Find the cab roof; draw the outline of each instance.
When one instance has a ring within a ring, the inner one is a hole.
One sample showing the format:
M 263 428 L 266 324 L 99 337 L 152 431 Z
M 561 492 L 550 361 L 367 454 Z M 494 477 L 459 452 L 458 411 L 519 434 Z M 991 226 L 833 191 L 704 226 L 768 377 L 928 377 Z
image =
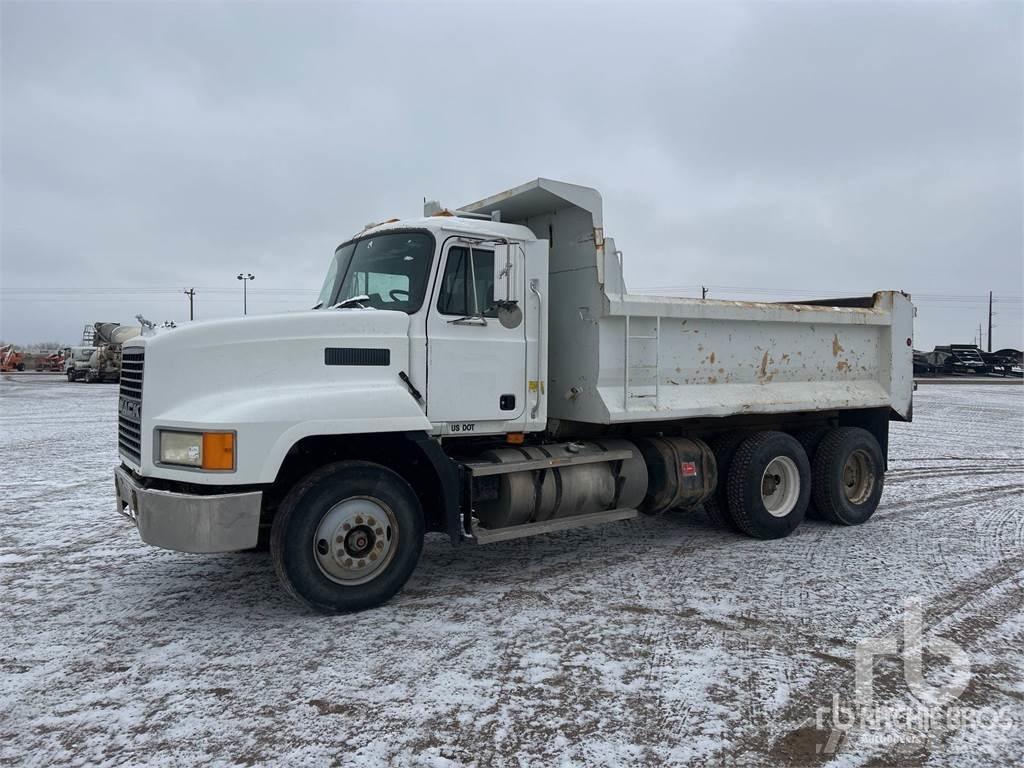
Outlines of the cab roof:
M 523 241 L 533 241 L 537 239 L 533 232 L 525 226 L 455 215 L 436 215 L 411 219 L 394 220 L 372 226 L 355 235 L 352 239 L 396 230 L 417 229 L 431 230 L 440 240 L 443 234 L 464 234 L 473 237 L 516 240 Z

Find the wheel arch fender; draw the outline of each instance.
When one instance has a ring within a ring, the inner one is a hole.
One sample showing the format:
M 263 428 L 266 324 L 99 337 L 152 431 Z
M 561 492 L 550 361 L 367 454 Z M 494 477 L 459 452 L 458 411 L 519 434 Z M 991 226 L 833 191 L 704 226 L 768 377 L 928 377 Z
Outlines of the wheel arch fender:
M 362 460 L 378 464 L 394 471 L 410 484 L 420 500 L 428 531 L 447 533 L 454 545 L 463 540 L 459 465 L 444 452 L 438 441 L 424 430 L 408 430 L 384 433 L 338 434 L 317 434 L 305 436 L 291 445 L 273 479 L 271 498 L 284 496 L 295 483 L 324 465 L 343 460 Z

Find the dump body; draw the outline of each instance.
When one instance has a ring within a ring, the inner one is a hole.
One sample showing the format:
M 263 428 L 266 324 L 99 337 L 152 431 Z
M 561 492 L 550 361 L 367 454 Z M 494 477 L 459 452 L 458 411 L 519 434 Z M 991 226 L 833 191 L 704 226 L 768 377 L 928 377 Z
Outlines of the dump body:
M 911 418 L 913 307 L 905 294 L 889 290 L 870 297 L 795 304 L 708 300 L 628 294 L 624 284 L 621 255 L 604 232 L 600 195 L 593 189 L 540 179 L 464 207 L 465 211 L 495 215 L 505 222 L 522 224 L 550 242 L 548 392 L 548 419 L 603 425 L 645 421 L 666 421 L 747 414 L 775 414 L 889 407 L 897 419 Z

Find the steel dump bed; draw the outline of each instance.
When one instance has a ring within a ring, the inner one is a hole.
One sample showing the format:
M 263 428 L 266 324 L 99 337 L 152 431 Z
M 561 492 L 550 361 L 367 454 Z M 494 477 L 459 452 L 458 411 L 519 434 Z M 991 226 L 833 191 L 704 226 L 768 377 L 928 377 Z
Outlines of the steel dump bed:
M 549 418 L 583 423 L 606 424 L 762 414 L 889 408 L 894 419 L 911 419 L 913 306 L 907 295 L 897 291 L 876 292 L 873 296 L 799 303 L 755 303 L 628 294 L 623 280 L 621 254 L 604 232 L 602 204 L 596 189 L 539 179 L 460 209 L 494 216 L 505 222 L 526 225 L 540 239 L 549 240 L 547 398 Z

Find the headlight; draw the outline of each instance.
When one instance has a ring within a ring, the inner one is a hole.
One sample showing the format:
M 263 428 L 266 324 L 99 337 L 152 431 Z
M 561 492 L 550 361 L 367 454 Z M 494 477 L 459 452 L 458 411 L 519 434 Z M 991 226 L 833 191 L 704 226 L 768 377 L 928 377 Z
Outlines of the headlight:
M 235 466 L 234 432 L 211 432 L 197 433 L 163 430 L 159 430 L 159 463 L 200 468 L 204 470 L 234 470 Z

